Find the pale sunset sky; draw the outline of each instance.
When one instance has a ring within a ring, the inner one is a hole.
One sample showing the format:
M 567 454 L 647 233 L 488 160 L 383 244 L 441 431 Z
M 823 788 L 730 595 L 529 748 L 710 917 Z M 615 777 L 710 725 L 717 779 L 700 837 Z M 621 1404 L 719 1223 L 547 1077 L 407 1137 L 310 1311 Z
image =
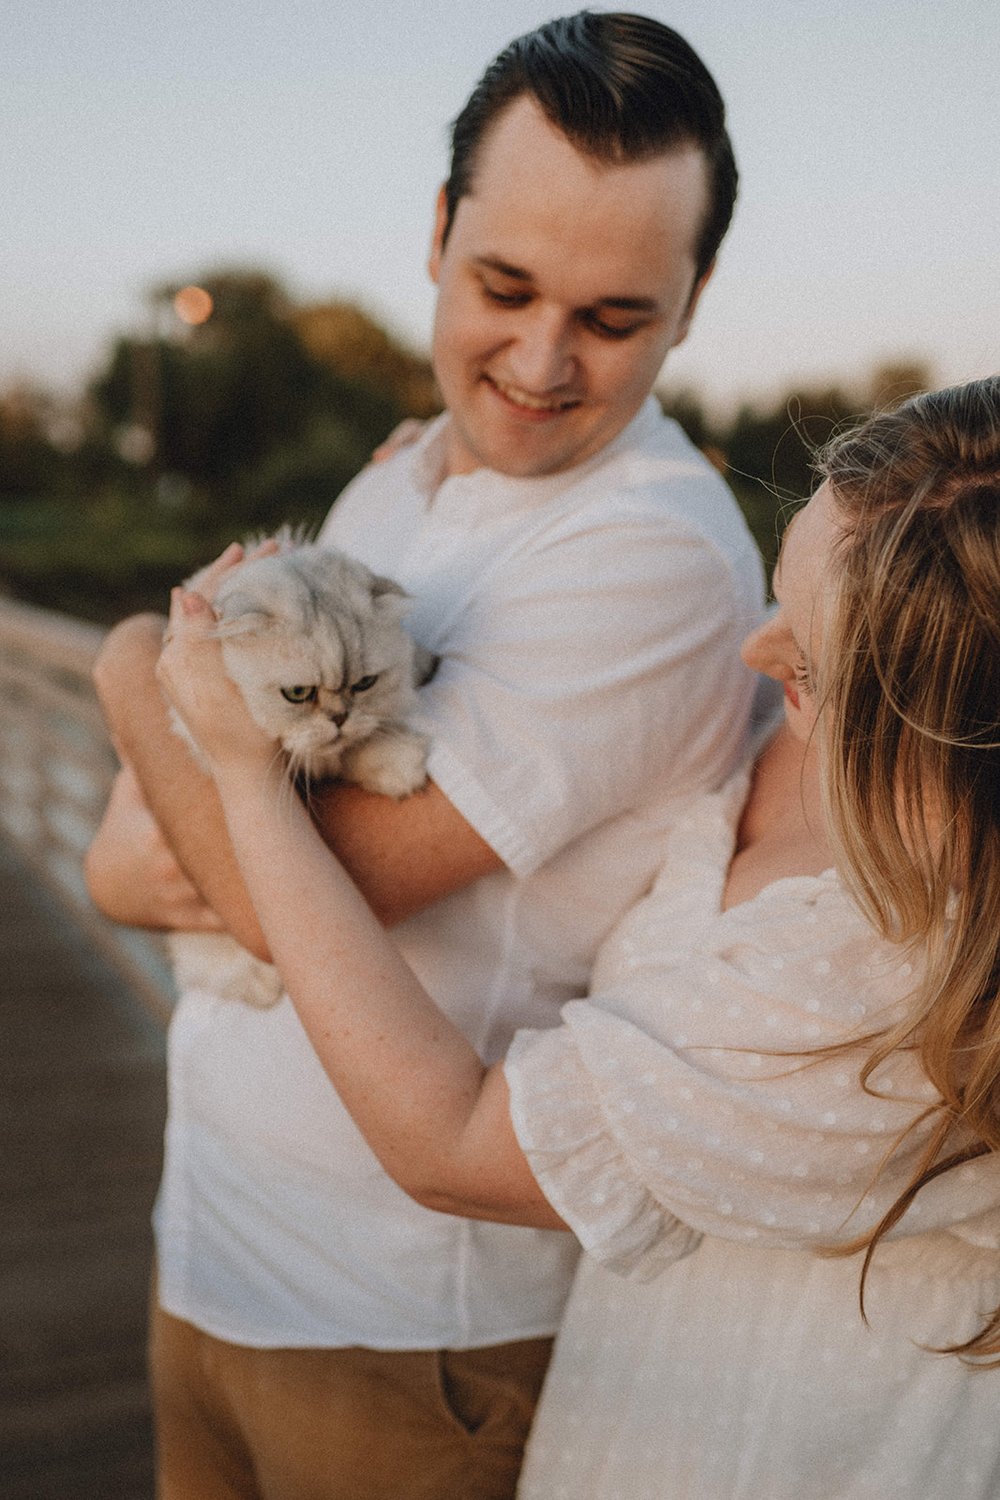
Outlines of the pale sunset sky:
M 298 301 L 354 298 L 412 345 L 427 348 L 434 298 L 424 269 L 434 196 L 447 162 L 447 127 L 484 65 L 506 41 L 563 9 L 531 0 L 495 5 L 419 0 L 350 4 L 343 0 L 211 0 L 0 1 L 0 133 L 6 150 L 0 216 L 4 293 L 0 311 L 0 391 L 19 380 L 71 393 L 101 368 L 115 336 L 147 327 L 149 289 L 225 266 L 257 266 L 276 274 Z M 670 356 L 667 383 L 693 385 L 715 404 L 768 400 L 791 385 L 862 381 L 875 364 L 902 356 L 927 361 L 938 384 L 980 376 L 1000 369 L 1000 5 L 987 0 L 839 0 L 836 5 L 799 0 L 661 0 L 638 8 L 676 27 L 699 51 L 723 89 L 743 182 L 735 223 L 687 345 Z

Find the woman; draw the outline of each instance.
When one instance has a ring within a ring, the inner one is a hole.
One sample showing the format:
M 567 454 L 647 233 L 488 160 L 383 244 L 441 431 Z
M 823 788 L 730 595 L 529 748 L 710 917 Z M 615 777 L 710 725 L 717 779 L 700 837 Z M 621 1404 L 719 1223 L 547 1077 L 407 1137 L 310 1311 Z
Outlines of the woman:
M 669 833 L 662 877 L 604 947 L 589 1000 L 570 1003 L 557 1030 L 519 1034 L 505 1063 L 488 1069 L 434 1007 L 313 829 L 298 801 L 281 796 L 283 771 L 222 675 L 207 602 L 178 592 L 161 680 L 211 762 L 237 855 L 286 987 L 328 1075 L 388 1171 L 426 1207 L 507 1222 L 574 1229 L 587 1251 L 558 1344 L 522 1480 L 522 1496 L 849 1499 L 862 1496 L 985 1497 L 1000 1490 L 1000 1369 L 1000 1204 L 1000 378 L 918 398 L 833 443 L 822 459 L 823 484 L 789 528 L 774 582 L 780 609 L 744 646 L 745 660 L 785 684 L 785 718 L 752 767 L 715 795 L 694 798 Z

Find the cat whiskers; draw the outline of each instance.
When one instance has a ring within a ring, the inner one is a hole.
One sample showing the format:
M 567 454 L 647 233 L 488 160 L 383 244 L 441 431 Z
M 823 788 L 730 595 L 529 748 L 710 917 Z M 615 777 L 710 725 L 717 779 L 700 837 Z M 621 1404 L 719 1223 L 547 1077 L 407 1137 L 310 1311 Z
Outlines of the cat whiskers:
M 287 762 L 288 774 L 286 778 L 287 794 L 299 795 L 307 808 L 311 811 L 313 804 L 313 786 L 322 783 L 315 780 L 309 769 L 308 758 L 302 754 L 294 751 L 289 751 Z

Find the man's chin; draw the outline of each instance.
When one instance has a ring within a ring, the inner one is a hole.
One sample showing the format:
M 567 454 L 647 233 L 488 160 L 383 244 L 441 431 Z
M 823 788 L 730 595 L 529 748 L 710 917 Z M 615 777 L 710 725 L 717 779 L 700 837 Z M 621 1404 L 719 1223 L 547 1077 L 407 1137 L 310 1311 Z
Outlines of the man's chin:
M 583 443 L 540 441 L 541 433 L 515 433 L 473 443 L 467 439 L 461 443 L 449 460 L 449 474 L 470 473 L 477 469 L 486 469 L 512 479 L 542 478 L 564 471 L 584 461 L 591 451 Z

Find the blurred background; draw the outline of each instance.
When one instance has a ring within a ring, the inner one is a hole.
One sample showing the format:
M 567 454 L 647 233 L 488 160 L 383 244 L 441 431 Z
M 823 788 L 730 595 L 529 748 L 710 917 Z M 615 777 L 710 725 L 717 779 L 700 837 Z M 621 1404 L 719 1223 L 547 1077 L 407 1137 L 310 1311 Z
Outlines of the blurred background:
M 88 901 L 80 867 L 117 765 L 91 688 L 90 669 L 108 623 L 135 608 L 164 607 L 167 588 L 234 536 L 289 520 L 315 523 L 399 418 L 438 409 L 427 353 L 434 298 L 424 269 L 436 189 L 447 169 L 448 125 L 488 60 L 506 41 L 554 13 L 536 0 L 493 6 L 411 0 L 359 7 L 340 0 L 156 0 L 0 2 L 0 270 L 0 951 L 5 969 L 0 1004 L 0 1498 L 150 1500 L 152 1447 L 144 1358 L 150 1210 L 159 1168 L 164 1110 L 164 1024 L 173 998 L 163 955 L 152 939 L 102 921 Z M 663 401 L 726 473 L 770 558 L 782 507 L 810 490 L 809 449 L 837 424 L 919 388 L 982 376 L 998 369 L 1000 214 L 1000 9 L 993 0 L 839 0 L 836 6 L 792 0 L 657 0 L 645 9 L 683 32 L 703 55 L 725 94 L 743 182 L 735 223 L 687 344 L 671 354 L 658 389 Z
M 2 221 L 4 292 L 0 314 L 0 587 L 14 596 L 105 623 L 132 608 L 162 602 L 165 588 L 233 534 L 289 519 L 315 521 L 400 416 L 434 412 L 436 396 L 426 357 L 434 301 L 425 266 L 435 189 L 447 170 L 448 124 L 493 52 L 553 13 L 552 6 L 524 0 L 493 8 L 411 0 L 364 8 L 333 0 L 293 0 L 281 7 L 234 0 L 7 4 L 0 64 L 0 130 L 6 145 Z M 684 33 L 708 62 L 726 98 L 743 182 L 736 220 L 688 343 L 673 353 L 662 375 L 661 398 L 727 471 L 766 551 L 773 549 L 775 508 L 809 490 L 808 445 L 845 418 L 922 386 L 978 377 L 997 368 L 1000 153 L 996 149 L 1000 67 L 1000 10 L 989 0 L 842 0 L 835 8 L 789 0 L 678 0 L 645 8 Z

